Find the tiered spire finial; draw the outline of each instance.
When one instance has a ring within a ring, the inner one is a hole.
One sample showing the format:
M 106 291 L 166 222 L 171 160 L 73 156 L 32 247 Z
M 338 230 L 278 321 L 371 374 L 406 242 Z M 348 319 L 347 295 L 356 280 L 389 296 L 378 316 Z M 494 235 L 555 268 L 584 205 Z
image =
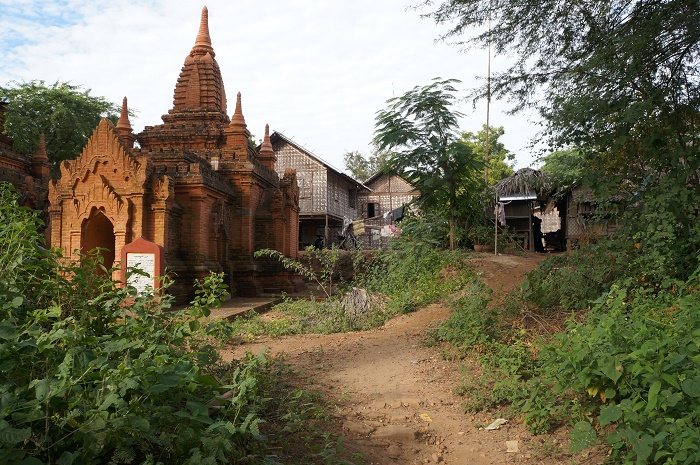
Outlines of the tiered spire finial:
M 273 170 L 275 169 L 275 165 L 277 158 L 272 146 L 270 138 L 269 129 L 269 124 L 266 124 L 265 129 L 265 133 L 264 138 L 259 151 L 258 159 L 263 166 L 268 169 Z
M 261 145 L 260 153 L 273 152 L 273 148 L 270 140 L 269 129 L 269 124 L 266 124 L 265 129 L 265 133 L 263 141 Z
M 34 175 L 44 178 L 48 178 L 50 175 L 50 165 L 49 160 L 47 154 L 45 143 L 45 133 L 40 133 L 38 148 L 32 161 L 32 171 Z
M 128 114 L 127 97 L 124 96 L 120 116 L 117 123 L 116 128 L 121 134 L 123 131 L 130 134 L 133 130 L 129 118 Z
M 128 115 L 127 97 L 124 97 L 123 100 L 121 112 L 120 117 L 115 128 L 118 133 L 128 148 L 133 148 L 136 137 L 133 133 L 133 131 Z
M 35 161 L 48 161 L 48 158 L 46 150 L 45 141 L 45 134 L 42 132 L 40 135 L 38 148 L 34 158 Z
M 238 91 L 236 100 L 236 104 L 233 116 L 232 115 L 230 126 L 241 126 L 245 127 L 246 123 L 242 112 L 241 95 Z
M 203 55 L 209 53 L 213 58 L 215 55 L 210 38 L 208 23 L 208 10 L 205 5 L 202 10 L 200 25 L 193 49 L 192 50 L 191 55 Z

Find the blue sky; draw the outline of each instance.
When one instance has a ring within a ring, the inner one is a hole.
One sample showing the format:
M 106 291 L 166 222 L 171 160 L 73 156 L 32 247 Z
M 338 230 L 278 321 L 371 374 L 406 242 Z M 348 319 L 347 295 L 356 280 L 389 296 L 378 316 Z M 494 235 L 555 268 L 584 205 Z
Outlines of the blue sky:
M 464 53 L 454 46 L 434 41 L 443 30 L 408 7 L 417 2 L 404 0 L 358 0 L 341 2 L 324 0 L 210 0 L 206 2 L 187 0 L 66 0 L 62 1 L 0 0 L 0 84 L 40 79 L 48 82 L 67 81 L 119 103 L 125 95 L 138 116 L 130 119 L 137 133 L 147 125 L 161 124 L 160 116 L 172 107 L 173 89 L 185 58 L 195 41 L 202 6 L 208 6 L 210 35 L 222 73 L 231 112 L 237 91 L 242 93 L 243 112 L 250 131 L 260 138 L 267 123 L 338 168 L 343 168 L 342 154 L 353 149 L 369 155 L 376 111 L 386 107 L 386 101 L 436 77 L 461 79 L 463 89 L 473 88 L 486 73 L 487 55 L 485 49 Z M 532 114 L 508 115 L 506 102 L 492 101 L 490 124 L 505 127 L 504 144 L 517 157 L 517 168 L 530 165 L 535 157 L 529 145 L 539 129 Z M 485 122 L 485 103 L 464 102 L 457 109 L 465 114 L 460 126 L 463 131 L 478 131 Z M 505 58 L 495 57 L 491 69 L 497 71 L 505 66 Z

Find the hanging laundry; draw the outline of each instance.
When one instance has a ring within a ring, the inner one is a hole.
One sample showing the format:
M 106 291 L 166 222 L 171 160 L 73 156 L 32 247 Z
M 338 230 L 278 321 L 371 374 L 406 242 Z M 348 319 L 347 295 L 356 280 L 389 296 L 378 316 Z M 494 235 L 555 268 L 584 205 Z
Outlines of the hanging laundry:
M 403 219 L 404 215 L 404 208 L 403 206 L 392 210 L 392 217 L 393 221 L 400 221 Z
M 496 206 L 496 215 L 498 219 L 499 224 L 501 227 L 505 227 L 506 225 L 505 208 L 505 204 L 501 202 L 498 202 Z
M 356 220 L 352 223 L 353 229 L 353 234 L 356 236 L 364 233 L 365 231 L 365 223 L 364 219 L 358 219 L 360 220 Z

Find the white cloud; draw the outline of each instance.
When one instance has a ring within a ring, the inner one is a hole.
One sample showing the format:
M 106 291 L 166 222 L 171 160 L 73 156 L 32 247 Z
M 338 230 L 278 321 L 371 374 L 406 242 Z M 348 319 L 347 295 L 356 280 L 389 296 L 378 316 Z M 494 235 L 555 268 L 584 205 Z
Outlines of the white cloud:
M 486 74 L 486 51 L 461 52 L 456 48 L 434 41 L 442 31 L 429 20 L 421 19 L 416 11 L 406 11 L 407 0 L 335 2 L 315 0 L 282 0 L 252 1 L 208 0 L 209 24 L 213 46 L 224 77 L 230 114 L 238 91 L 242 93 L 244 116 L 251 132 L 261 138 L 266 122 L 337 167 L 342 167 L 342 155 L 350 149 L 368 153 L 373 133 L 375 112 L 385 107 L 385 100 L 438 77 L 462 79 L 464 88 L 476 86 L 475 78 Z M 13 65 L 0 68 L 0 83 L 41 79 L 49 82 L 70 81 L 118 103 L 126 95 L 130 106 L 140 113 L 130 121 L 137 132 L 147 125 L 161 124 L 160 116 L 171 108 L 174 87 L 182 65 L 196 38 L 202 4 L 191 0 L 29 1 L 21 4 L 0 0 L 0 28 L 10 31 L 15 38 L 0 39 L 0 61 Z M 505 116 L 506 104 L 492 101 L 491 125 L 505 126 L 504 144 L 518 156 L 518 168 L 533 161 L 526 144 L 538 129 L 525 116 Z M 474 112 L 469 101 L 459 108 L 466 116 L 461 124 L 464 131 L 477 131 L 485 121 L 485 106 L 482 101 Z

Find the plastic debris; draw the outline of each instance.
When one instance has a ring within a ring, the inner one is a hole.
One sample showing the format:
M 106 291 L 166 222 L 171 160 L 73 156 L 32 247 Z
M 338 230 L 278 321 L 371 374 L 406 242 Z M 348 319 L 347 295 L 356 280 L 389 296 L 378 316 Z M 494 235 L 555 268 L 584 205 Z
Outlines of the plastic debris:
M 492 423 L 483 429 L 488 430 L 494 430 L 498 429 L 503 425 L 507 423 L 507 419 L 499 418 L 492 422 Z

